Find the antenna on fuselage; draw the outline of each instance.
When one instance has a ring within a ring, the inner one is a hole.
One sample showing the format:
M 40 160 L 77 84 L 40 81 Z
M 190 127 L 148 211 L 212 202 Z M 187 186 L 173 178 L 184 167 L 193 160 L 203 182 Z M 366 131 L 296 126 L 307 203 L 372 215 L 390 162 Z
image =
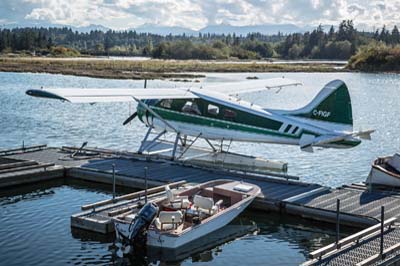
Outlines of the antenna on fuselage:
M 144 82 L 144 88 L 147 88 L 147 79 L 145 79 Z

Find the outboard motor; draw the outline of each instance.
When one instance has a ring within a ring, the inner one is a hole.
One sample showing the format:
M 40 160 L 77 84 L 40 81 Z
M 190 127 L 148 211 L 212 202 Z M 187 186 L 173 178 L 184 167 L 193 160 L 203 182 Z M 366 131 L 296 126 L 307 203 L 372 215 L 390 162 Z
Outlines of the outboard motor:
M 132 251 L 130 247 L 134 245 L 143 247 L 144 245 L 139 244 L 146 244 L 147 230 L 148 228 L 158 213 L 159 208 L 155 203 L 149 202 L 144 205 L 137 214 L 130 224 L 122 223 L 115 221 L 115 227 L 117 235 L 117 239 L 121 240 L 121 251 L 126 254 Z
M 134 220 L 129 227 L 129 240 L 134 240 L 143 229 L 147 230 L 149 226 L 154 219 L 157 215 L 159 209 L 157 205 L 153 203 L 146 203 L 138 213 Z

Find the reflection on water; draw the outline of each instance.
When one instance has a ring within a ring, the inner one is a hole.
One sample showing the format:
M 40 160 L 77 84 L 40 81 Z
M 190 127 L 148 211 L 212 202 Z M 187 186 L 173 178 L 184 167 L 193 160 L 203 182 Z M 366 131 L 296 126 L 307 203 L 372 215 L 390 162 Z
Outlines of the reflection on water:
M 62 179 L 38 185 L 21 187 L 10 191 L 0 190 L 0 244 L 1 248 L 0 261 L 5 265 L 64 265 L 68 264 L 79 265 L 107 264 L 128 265 L 205 265 L 243 265 L 243 260 L 253 265 L 265 265 L 266 260 L 273 265 L 295 265 L 305 260 L 306 256 L 309 252 L 332 241 L 333 226 L 324 227 L 320 224 L 315 224 L 289 216 L 285 217 L 275 213 L 266 213 L 250 211 L 244 212 L 234 223 L 220 231 L 195 242 L 190 246 L 170 253 L 169 251 L 149 250 L 146 257 L 145 253 L 125 259 L 117 258 L 115 254 L 114 235 L 101 235 L 77 229 L 70 229 L 70 216 L 80 211 L 80 205 L 110 198 L 110 192 L 103 187 L 94 187 L 88 188 L 86 184 L 80 182 L 68 181 L 68 186 Z M 250 220 L 255 222 L 259 230 L 258 234 L 247 234 Z

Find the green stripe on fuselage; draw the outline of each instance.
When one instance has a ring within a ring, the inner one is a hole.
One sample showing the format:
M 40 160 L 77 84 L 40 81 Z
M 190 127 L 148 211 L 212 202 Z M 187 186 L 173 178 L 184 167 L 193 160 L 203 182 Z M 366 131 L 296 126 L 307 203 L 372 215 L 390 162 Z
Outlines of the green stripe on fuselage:
M 283 123 L 282 122 L 271 119 L 245 111 L 235 107 L 226 105 L 220 103 L 199 98 L 189 100 L 185 99 L 163 100 L 155 102 L 149 102 L 152 106 L 151 108 L 164 119 L 169 120 L 197 125 L 207 126 L 216 128 L 236 130 L 251 133 L 263 134 L 277 136 L 292 138 L 298 138 L 298 135 L 283 133 L 285 134 L 280 133 L 279 130 Z M 183 109 L 188 102 L 194 103 L 199 114 L 184 112 Z M 210 111 L 214 109 L 214 113 Z
M 171 121 L 181 122 L 196 125 L 207 126 L 216 128 L 243 131 L 249 133 L 265 134 L 268 135 L 285 137 L 290 138 L 299 138 L 299 136 L 295 135 L 281 133 L 277 131 L 271 130 L 266 128 L 262 128 L 240 123 L 211 118 L 197 115 L 188 114 L 157 107 L 151 107 L 157 114 L 164 119 Z

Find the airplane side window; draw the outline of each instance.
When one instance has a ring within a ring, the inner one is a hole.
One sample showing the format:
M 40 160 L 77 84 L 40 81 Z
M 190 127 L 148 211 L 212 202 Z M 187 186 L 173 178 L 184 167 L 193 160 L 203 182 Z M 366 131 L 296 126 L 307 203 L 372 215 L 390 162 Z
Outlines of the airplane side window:
M 187 101 L 183 107 L 182 108 L 182 112 L 190 114 L 201 115 L 201 113 L 199 109 L 197 104 L 191 101 Z
M 230 120 L 234 120 L 235 119 L 237 115 L 235 111 L 229 109 L 225 109 L 223 115 L 224 119 Z
M 170 109 L 172 105 L 172 99 L 164 99 L 166 100 L 162 100 L 161 104 L 160 104 L 162 107 Z
M 208 113 L 212 115 L 217 116 L 219 113 L 219 107 L 211 104 L 209 104 L 208 107 Z

